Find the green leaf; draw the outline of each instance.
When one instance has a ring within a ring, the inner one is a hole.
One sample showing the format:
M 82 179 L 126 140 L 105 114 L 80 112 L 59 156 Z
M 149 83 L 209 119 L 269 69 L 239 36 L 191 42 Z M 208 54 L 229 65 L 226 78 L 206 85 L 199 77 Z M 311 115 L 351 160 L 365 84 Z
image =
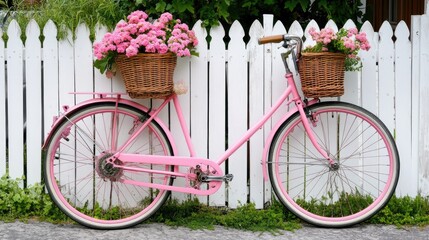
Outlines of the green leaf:
M 155 8 L 157 12 L 164 12 L 166 8 L 167 4 L 163 1 L 161 1 L 157 3 Z

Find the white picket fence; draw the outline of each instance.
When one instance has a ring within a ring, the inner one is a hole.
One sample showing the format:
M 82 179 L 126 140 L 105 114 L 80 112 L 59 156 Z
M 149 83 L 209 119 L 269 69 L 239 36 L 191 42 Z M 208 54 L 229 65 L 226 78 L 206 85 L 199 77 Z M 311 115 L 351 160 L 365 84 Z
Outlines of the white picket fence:
M 68 39 L 56 41 L 57 27 L 50 21 L 42 30 L 33 20 L 25 30 L 27 38 L 24 44 L 20 39 L 21 31 L 17 23 L 13 20 L 7 30 L 8 39 L 7 44 L 0 38 L 0 128 L 0 175 L 7 173 L 13 178 L 22 177 L 25 172 L 28 186 L 41 181 L 41 145 L 51 126 L 53 116 L 57 116 L 64 105 L 73 105 L 91 96 L 89 95 L 72 95 L 68 92 L 125 92 L 119 76 L 108 80 L 93 67 L 92 45 L 87 27 L 82 25 L 76 30 L 76 39 L 72 40 L 70 32 Z M 311 26 L 319 28 L 316 22 L 311 21 L 304 31 L 296 21 L 287 30 L 281 22 L 273 23 L 273 16 L 265 15 L 262 24 L 256 20 L 249 30 L 250 42 L 242 41 L 246 33 L 239 22 L 235 22 L 227 34 L 222 26 L 213 28 L 210 33 L 211 39 L 210 48 L 204 40 L 208 33 L 198 23 L 193 27 L 200 41 L 198 48 L 200 57 L 179 59 L 175 74 L 175 81 L 183 81 L 189 88 L 189 92 L 180 98 L 198 156 L 216 159 L 224 151 L 227 144 L 232 144 L 247 130 L 247 126 L 257 121 L 285 87 L 284 71 L 279 54 L 282 50 L 276 44 L 259 46 L 256 38 L 265 35 L 290 33 L 310 38 L 306 30 Z M 379 116 L 395 136 L 401 157 L 401 175 L 396 194 L 414 196 L 419 193 L 429 196 L 429 113 L 424 106 L 429 100 L 429 15 L 413 16 L 411 32 L 403 21 L 393 30 L 387 22 L 376 32 L 368 21 L 361 28 L 369 37 L 372 47 L 370 51 L 360 53 L 364 66 L 361 72 L 346 73 L 346 93 L 341 100 L 361 105 Z M 233 155 L 226 164 L 229 173 L 234 174 L 234 179 L 226 189 L 222 189 L 213 196 L 199 198 L 210 205 L 235 207 L 250 200 L 260 209 L 271 196 L 269 182 L 263 182 L 261 160 L 264 140 L 271 126 L 267 126 L 253 137 L 250 142 Z M 170 111 L 162 112 L 162 118 L 169 122 L 182 156 L 188 154 L 172 105 Z M 101 27 L 96 34 L 98 41 L 107 30 Z M 183 199 L 189 196 L 174 193 L 175 198 Z M 269 125 L 279 119 L 280 113 L 272 118 Z M 224 41 L 225 35 L 231 37 L 227 47 Z M 42 31 L 45 38 L 42 44 L 38 39 Z M 350 20 L 344 27 L 351 27 L 355 24 Z M 338 29 L 333 21 L 326 25 Z

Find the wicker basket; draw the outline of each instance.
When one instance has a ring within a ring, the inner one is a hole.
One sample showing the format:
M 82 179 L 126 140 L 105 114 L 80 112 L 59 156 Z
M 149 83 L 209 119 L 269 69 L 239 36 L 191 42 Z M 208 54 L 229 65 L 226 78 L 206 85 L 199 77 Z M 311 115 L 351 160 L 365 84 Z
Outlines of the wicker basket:
M 176 64 L 177 57 L 172 53 L 161 54 L 155 53 L 140 53 L 137 55 L 129 58 L 122 54 L 117 56 L 116 63 L 123 77 L 127 93 L 128 93 L 131 98 L 161 98 L 173 94 L 173 75 Z
M 301 77 L 302 91 L 306 97 L 316 98 L 323 97 L 334 97 L 344 95 L 344 87 L 345 55 L 340 53 L 322 52 L 324 53 L 302 53 L 299 63 L 299 72 Z

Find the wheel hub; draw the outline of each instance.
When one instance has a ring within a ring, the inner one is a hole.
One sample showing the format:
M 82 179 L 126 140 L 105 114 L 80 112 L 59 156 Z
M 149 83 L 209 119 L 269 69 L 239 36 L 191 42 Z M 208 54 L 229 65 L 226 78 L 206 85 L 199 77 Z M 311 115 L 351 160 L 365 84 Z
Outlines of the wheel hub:
M 99 157 L 97 157 L 95 161 L 96 165 L 95 167 L 97 173 L 101 178 L 105 180 L 116 181 L 122 176 L 123 172 L 124 171 L 120 168 L 114 166 L 116 165 L 122 165 L 122 162 L 118 159 L 114 160 L 113 164 L 111 161 L 111 157 L 114 155 L 110 153 L 105 153 Z
M 331 164 L 330 165 L 330 169 L 331 171 L 335 171 L 339 170 L 340 166 L 340 164 L 336 162 Z

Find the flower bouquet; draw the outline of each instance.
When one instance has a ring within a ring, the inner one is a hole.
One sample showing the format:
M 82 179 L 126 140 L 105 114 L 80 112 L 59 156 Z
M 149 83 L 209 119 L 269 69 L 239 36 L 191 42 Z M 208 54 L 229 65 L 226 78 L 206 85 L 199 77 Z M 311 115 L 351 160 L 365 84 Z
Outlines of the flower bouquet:
M 148 15 L 142 11 L 134 11 L 127 17 L 127 21 L 121 20 L 116 26 L 113 32 L 106 33 L 101 41 L 94 43 L 93 49 L 96 59 L 93 65 L 109 77 L 113 76 L 118 68 L 123 77 L 127 91 L 132 98 L 152 98 L 163 97 L 171 94 L 173 90 L 173 81 L 172 79 L 176 62 L 177 56 L 186 56 L 197 55 L 195 48 L 198 42 L 194 32 L 185 24 L 178 19 L 174 19 L 170 13 L 164 13 L 156 20 L 152 21 L 148 21 Z
M 302 53 L 302 56 L 299 62 L 299 72 L 301 76 L 302 89 L 306 97 L 332 97 L 344 95 L 344 71 L 358 71 L 362 66 L 357 55 L 360 50 L 368 50 L 370 46 L 365 33 L 358 33 L 357 28 L 345 29 L 340 29 L 336 34 L 332 28 L 325 28 L 318 32 L 313 28 L 309 28 L 309 32 L 313 40 L 317 41 L 315 45 L 305 48 Z

